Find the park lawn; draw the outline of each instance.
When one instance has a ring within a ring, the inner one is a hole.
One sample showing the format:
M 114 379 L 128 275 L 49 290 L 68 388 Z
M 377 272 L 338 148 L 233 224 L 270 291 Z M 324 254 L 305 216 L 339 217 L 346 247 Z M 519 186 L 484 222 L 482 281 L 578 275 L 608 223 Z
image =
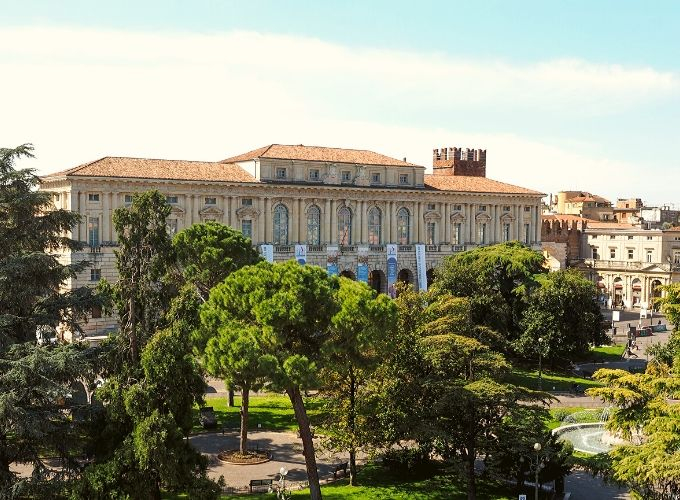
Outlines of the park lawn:
M 625 349 L 626 345 L 615 345 L 611 346 L 605 346 L 595 347 L 590 349 L 589 358 L 595 361 L 611 362 L 612 361 L 621 361 L 623 353 Z
M 550 418 L 545 421 L 546 426 L 550 431 L 565 424 L 561 421 L 567 416 L 575 413 L 584 412 L 583 417 L 585 417 L 591 410 L 581 407 L 559 407 L 550 409 Z M 593 408 L 593 418 L 581 418 L 578 423 L 589 422 L 599 422 L 599 415 Z
M 297 431 L 298 427 L 290 401 L 287 395 L 273 394 L 251 395 L 249 402 L 249 429 L 254 430 Z M 205 406 L 212 406 L 217 417 L 219 428 L 238 429 L 240 425 L 240 414 L 241 396 L 234 396 L 234 407 L 228 407 L 228 401 L 226 397 L 205 397 Z M 321 412 L 322 402 L 319 398 L 305 398 L 305 405 L 311 422 L 314 426 Z M 196 432 L 203 430 L 198 421 L 199 410 L 196 406 L 193 411 L 194 427 L 191 431 Z
M 425 477 L 405 478 L 403 473 L 395 473 L 376 464 L 369 464 L 362 468 L 358 475 L 359 486 L 350 487 L 347 480 L 341 480 L 329 485 L 322 486 L 322 495 L 325 500 L 335 500 L 353 499 L 361 500 L 422 500 L 467 499 L 467 490 L 465 482 L 450 471 L 447 473 L 439 467 L 433 467 L 431 473 Z M 478 479 L 478 492 L 477 497 L 481 499 L 493 499 L 510 500 L 518 497 L 509 486 Z M 293 498 L 310 498 L 307 490 L 293 492 Z M 274 498 L 272 494 L 251 495 L 247 498 L 266 499 Z M 228 496 L 223 494 L 222 499 L 234 500 L 245 498 L 241 495 Z M 522 493 L 531 494 L 533 490 L 528 489 Z
M 542 371 L 542 388 L 546 391 L 555 391 L 568 392 L 572 390 L 572 384 L 576 384 L 580 385 L 582 390 L 597 387 L 601 387 L 601 384 L 593 380 L 557 372 L 547 371 Z M 507 382 L 523 387 L 534 390 L 539 390 L 538 371 L 525 369 L 520 367 L 514 367 L 508 377 Z

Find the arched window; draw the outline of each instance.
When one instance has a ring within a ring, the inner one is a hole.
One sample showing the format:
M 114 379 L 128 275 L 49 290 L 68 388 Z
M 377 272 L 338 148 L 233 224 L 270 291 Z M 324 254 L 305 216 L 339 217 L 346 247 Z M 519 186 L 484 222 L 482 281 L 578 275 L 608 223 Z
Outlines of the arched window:
M 381 210 L 377 207 L 372 207 L 368 212 L 368 243 L 372 245 L 380 245 L 381 241 Z
M 403 207 L 398 210 L 397 215 L 397 242 L 402 245 L 406 245 L 410 243 L 410 215 L 409 210 Z
M 312 245 L 320 245 L 320 209 L 317 205 L 313 205 L 308 208 L 307 213 L 307 244 Z
M 352 215 L 350 209 L 347 207 L 343 207 L 338 210 L 337 214 L 338 218 L 338 243 L 341 245 L 350 245 L 352 238 Z
M 288 245 L 288 210 L 285 205 L 279 204 L 274 208 L 273 231 L 273 243 L 279 245 Z

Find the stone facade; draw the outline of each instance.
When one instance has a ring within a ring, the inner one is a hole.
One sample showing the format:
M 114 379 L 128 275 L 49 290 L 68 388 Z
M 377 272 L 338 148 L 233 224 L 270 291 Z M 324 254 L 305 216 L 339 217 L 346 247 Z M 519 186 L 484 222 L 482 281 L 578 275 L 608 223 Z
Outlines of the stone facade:
M 196 223 L 212 220 L 229 225 L 249 235 L 255 245 L 270 244 L 274 245 L 274 260 L 278 262 L 294 258 L 295 243 L 307 244 L 307 263 L 327 267 L 327 245 L 339 245 L 338 269 L 346 275 L 356 277 L 359 246 L 369 246 L 369 284 L 382 293 L 387 290 L 386 243 L 397 243 L 399 278 L 418 286 L 414 244 L 426 244 L 426 265 L 431 271 L 448 255 L 478 246 L 518 239 L 540 250 L 541 231 L 540 208 L 542 193 L 493 181 L 482 176 L 460 175 L 452 171 L 427 176 L 422 167 L 368 152 L 319 148 L 271 146 L 224 161 L 236 169 L 214 176 L 215 169 L 224 169 L 224 163 L 211 164 L 157 160 L 107 158 L 42 178 L 42 189 L 53 192 L 55 206 L 81 213 L 83 219 L 70 236 L 87 244 L 86 251 L 61 255 L 64 261 L 91 261 L 92 267 L 67 284 L 67 288 L 95 284 L 101 278 L 116 282 L 117 276 L 113 251 L 118 242 L 111 221 L 113 211 L 130 204 L 134 193 L 155 189 L 165 194 L 173 209 L 167 225 L 172 233 Z M 115 318 L 92 318 L 86 326 L 87 335 L 105 334 L 115 327 Z M 318 234 L 310 230 L 312 214 L 318 214 Z M 349 213 L 349 229 L 339 223 L 342 213 Z M 267 150 L 281 156 L 288 155 L 296 158 L 268 158 Z M 377 227 L 368 217 L 377 213 L 380 221 Z M 437 179 L 439 175 L 451 177 L 443 186 Z M 483 162 L 479 154 L 468 161 Z

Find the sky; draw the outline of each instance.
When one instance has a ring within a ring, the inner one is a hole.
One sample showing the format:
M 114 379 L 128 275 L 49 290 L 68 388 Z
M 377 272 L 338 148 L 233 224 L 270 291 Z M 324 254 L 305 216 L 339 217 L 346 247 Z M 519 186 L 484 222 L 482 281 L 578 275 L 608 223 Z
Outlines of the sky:
M 34 143 L 36 158 L 18 164 L 47 174 L 106 156 L 123 156 L 216 161 L 272 143 L 318 145 L 372 150 L 431 168 L 432 148 L 451 146 L 487 149 L 487 177 L 549 193 L 565 190 L 586 190 L 611 199 L 637 197 L 649 204 L 680 204 L 680 161 L 676 152 L 680 127 L 680 2 L 659 0 L 653 2 L 580 0 L 372 1 L 163 0 L 153 1 L 0 0 L 0 147 Z

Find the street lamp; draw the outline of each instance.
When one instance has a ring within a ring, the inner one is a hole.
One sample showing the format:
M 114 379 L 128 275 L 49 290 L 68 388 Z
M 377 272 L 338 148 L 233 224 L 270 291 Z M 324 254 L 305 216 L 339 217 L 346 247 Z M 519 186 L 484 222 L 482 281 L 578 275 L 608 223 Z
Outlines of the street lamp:
M 541 468 L 542 464 L 539 454 L 541 450 L 541 443 L 536 442 L 533 447 L 536 453 L 535 481 L 535 500 L 538 500 L 539 496 L 538 484 L 539 472 Z
M 282 466 L 279 471 L 280 476 L 279 481 L 279 485 L 277 493 L 277 499 L 283 500 L 288 498 L 288 496 L 285 487 L 285 478 L 289 471 L 285 466 Z

